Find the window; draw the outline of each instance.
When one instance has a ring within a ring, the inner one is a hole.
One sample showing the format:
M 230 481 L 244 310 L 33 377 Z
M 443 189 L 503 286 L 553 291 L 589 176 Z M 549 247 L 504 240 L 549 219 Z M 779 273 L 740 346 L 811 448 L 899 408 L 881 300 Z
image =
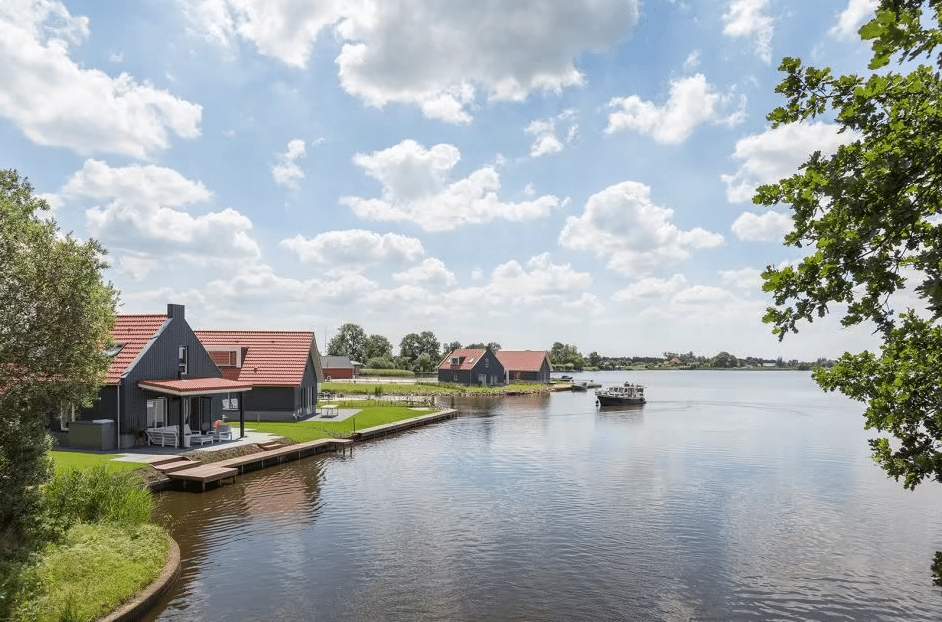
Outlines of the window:
M 146 401 L 147 425 L 148 428 L 155 427 L 161 427 L 166 425 L 166 414 L 167 410 L 166 405 L 167 401 L 166 398 L 155 398 Z
M 188 373 L 188 351 L 187 346 L 183 345 L 179 346 L 178 357 L 178 369 L 180 374 L 185 375 Z
M 238 398 L 222 398 L 222 409 L 228 411 L 233 411 L 239 409 L 238 402 Z
M 456 366 L 460 365 L 460 359 L 457 357 L 453 357 L 451 360 L 451 364 L 452 366 Z

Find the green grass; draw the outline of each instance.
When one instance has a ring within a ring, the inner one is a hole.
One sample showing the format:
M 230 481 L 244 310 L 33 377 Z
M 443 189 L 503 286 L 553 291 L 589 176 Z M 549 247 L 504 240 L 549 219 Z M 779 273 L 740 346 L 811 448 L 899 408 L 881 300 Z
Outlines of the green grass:
M 498 387 L 471 387 L 449 384 L 425 383 L 420 381 L 415 383 L 357 383 L 327 382 L 323 384 L 323 391 L 348 395 L 374 395 L 378 386 L 383 395 L 401 395 L 488 394 L 501 395 L 511 391 L 530 391 L 535 392 L 548 390 L 548 386 L 540 383 L 521 383 Z
M 116 462 L 111 460 L 120 456 L 115 454 L 93 454 L 77 452 L 51 451 L 49 455 L 53 457 L 56 473 L 72 470 L 78 470 L 85 471 L 104 464 L 110 471 L 132 471 L 146 468 L 147 464 L 127 462 Z
M 79 523 L 70 529 L 61 542 L 48 545 L 40 562 L 30 568 L 24 582 L 28 589 L 28 595 L 21 592 L 13 619 L 46 622 L 95 620 L 111 612 L 134 596 L 159 575 L 167 561 L 169 553 L 169 544 L 165 531 L 154 525 L 143 525 L 132 529 L 105 523 L 92 525 Z
M 304 442 L 326 438 L 347 437 L 355 430 L 362 430 L 367 428 L 430 414 L 433 410 L 417 411 L 407 407 L 382 405 L 354 406 L 363 402 L 342 403 L 340 408 L 362 408 L 355 416 L 339 422 L 317 421 L 305 421 L 293 423 L 267 422 L 246 422 L 246 428 L 263 433 L 267 433 L 297 442 Z

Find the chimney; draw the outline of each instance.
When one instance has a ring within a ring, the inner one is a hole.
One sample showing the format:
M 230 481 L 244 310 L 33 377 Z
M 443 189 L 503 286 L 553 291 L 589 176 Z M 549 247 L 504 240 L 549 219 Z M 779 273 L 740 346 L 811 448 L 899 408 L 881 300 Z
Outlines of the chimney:
M 169 318 L 178 318 L 183 320 L 185 315 L 184 306 L 185 305 L 169 304 L 167 306 L 167 314 Z

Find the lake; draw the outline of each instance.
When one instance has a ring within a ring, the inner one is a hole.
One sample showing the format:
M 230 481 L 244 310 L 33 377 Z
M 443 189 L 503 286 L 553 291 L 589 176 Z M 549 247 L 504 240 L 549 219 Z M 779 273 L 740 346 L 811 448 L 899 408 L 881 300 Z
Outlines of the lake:
M 870 459 L 861 405 L 819 390 L 807 372 L 660 371 L 577 374 L 607 385 L 629 380 L 644 383 L 649 403 L 639 408 L 598 410 L 591 392 L 454 401 L 461 417 L 358 447 L 344 455 L 320 456 L 239 477 L 235 483 L 203 494 L 172 492 L 158 494 L 158 505 L 183 554 L 183 574 L 164 606 L 152 619 L 221 621 L 522 620 L 882 620 L 942 620 L 942 591 L 932 586 L 929 569 L 934 551 L 942 549 L 942 486 L 928 481 L 912 493 L 886 476 Z

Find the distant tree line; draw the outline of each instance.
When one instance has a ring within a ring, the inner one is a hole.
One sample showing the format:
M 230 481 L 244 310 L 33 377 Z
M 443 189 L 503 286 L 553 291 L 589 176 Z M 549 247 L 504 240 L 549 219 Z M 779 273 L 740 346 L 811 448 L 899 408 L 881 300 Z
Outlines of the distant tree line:
M 458 349 L 490 349 L 497 353 L 502 345 L 496 342 L 477 342 L 463 345 L 458 341 L 441 343 L 431 330 L 406 334 L 399 343 L 398 355 L 393 353 L 393 345 L 386 337 L 376 334 L 368 335 L 362 327 L 353 323 L 345 323 L 327 344 L 327 354 L 347 356 L 371 369 L 401 369 L 421 373 L 433 372 L 449 353 Z M 720 352 L 712 356 L 698 355 L 691 351 L 686 353 L 665 351 L 661 357 L 643 356 L 624 356 L 618 357 L 602 356 L 596 350 L 584 356 L 576 345 L 554 342 L 547 352 L 555 371 L 602 370 L 615 370 L 641 366 L 715 369 L 773 367 L 809 370 L 819 367 L 833 367 L 835 360 L 821 358 L 811 361 L 789 360 L 750 356 L 740 357 L 725 351 Z
M 329 341 L 326 348 L 327 354 L 333 356 L 347 356 L 371 369 L 401 369 L 421 373 L 434 372 L 445 357 L 455 349 L 483 349 L 488 347 L 496 352 L 502 348 L 498 342 L 474 343 L 463 346 L 458 340 L 442 344 L 433 332 L 428 330 L 417 333 L 409 333 L 400 340 L 398 354 L 393 354 L 393 344 L 385 337 L 378 334 L 368 335 L 362 327 L 354 323 L 345 323 Z

